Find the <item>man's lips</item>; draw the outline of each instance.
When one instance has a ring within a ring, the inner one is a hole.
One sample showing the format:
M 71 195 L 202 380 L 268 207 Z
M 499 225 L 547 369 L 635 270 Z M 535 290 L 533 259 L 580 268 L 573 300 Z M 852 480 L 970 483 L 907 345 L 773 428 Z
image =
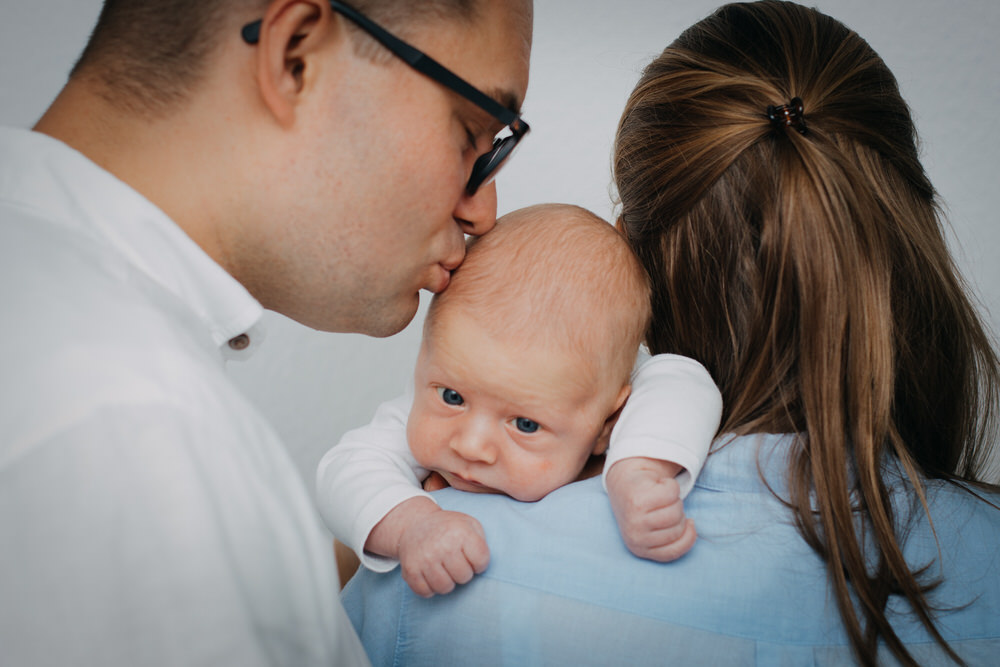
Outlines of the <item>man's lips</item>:
M 439 264 L 437 267 L 437 275 L 428 288 L 431 292 L 436 294 L 444 291 L 450 283 L 451 276 L 451 272 Z

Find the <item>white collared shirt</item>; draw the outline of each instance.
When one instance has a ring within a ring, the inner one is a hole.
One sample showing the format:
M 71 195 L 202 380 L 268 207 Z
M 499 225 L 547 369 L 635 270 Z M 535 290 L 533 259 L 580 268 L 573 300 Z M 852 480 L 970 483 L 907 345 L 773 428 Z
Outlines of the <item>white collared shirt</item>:
M 337 599 L 338 586 L 331 548 L 319 531 L 310 499 L 279 438 L 224 372 L 225 359 L 249 355 L 260 340 L 261 305 L 149 201 L 72 149 L 46 136 L 23 130 L 0 129 L 0 347 L 6 356 L 0 378 L 0 649 L 5 665 L 350 665 L 368 663 Z

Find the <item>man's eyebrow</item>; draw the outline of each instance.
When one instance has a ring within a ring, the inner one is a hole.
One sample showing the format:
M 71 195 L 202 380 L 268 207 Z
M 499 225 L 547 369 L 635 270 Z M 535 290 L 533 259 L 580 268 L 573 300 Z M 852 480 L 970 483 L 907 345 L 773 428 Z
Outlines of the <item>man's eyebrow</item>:
M 509 90 L 498 88 L 492 88 L 483 91 L 489 96 L 508 109 L 516 114 L 520 114 L 521 102 L 516 94 Z

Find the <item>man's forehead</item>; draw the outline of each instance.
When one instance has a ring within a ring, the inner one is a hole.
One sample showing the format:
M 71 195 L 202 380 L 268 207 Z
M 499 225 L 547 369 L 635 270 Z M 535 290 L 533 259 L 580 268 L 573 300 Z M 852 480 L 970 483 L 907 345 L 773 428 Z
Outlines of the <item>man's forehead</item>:
M 520 113 L 526 91 L 532 35 L 533 10 L 531 0 L 480 0 L 480 8 L 475 19 L 469 27 L 473 50 L 460 55 L 459 59 L 467 62 L 478 61 L 482 66 L 484 59 L 489 66 L 488 73 L 479 69 L 486 80 L 480 80 L 478 88 L 512 112 Z

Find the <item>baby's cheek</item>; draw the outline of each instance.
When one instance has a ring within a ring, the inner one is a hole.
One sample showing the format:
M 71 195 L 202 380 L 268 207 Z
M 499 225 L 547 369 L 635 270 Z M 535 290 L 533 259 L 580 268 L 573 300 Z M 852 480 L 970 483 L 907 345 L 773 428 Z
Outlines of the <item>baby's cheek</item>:
M 434 441 L 433 434 L 429 432 L 429 424 L 424 420 L 415 420 L 411 419 L 407 428 L 407 438 L 410 450 L 416 460 L 421 466 L 426 467 L 433 461 L 434 455 L 433 447 L 431 445 Z
M 554 464 L 550 459 L 542 457 L 532 457 L 522 468 L 521 475 L 524 479 L 536 482 L 544 479 L 551 474 Z
M 549 459 L 539 458 L 531 461 L 529 465 L 523 467 L 517 479 L 512 480 L 512 484 L 520 486 L 526 499 L 533 501 L 541 498 L 562 485 L 555 463 Z

